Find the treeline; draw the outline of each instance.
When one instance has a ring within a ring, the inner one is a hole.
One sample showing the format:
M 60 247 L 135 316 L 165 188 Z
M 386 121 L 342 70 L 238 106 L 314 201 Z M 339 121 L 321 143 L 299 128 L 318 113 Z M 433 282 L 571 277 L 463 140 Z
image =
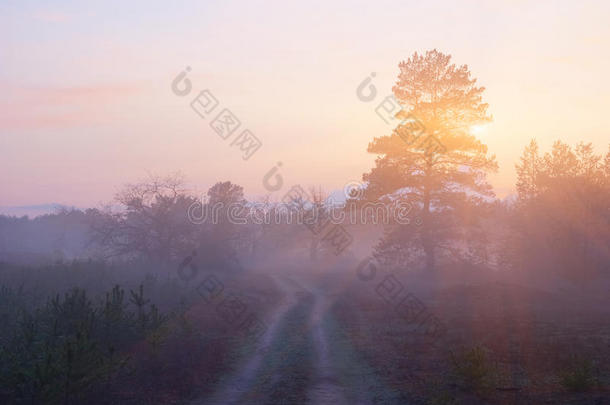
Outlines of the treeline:
M 72 217 L 87 224 L 87 249 L 107 260 L 144 259 L 165 264 L 177 264 L 188 256 L 196 256 L 200 265 L 225 269 L 264 264 L 271 254 L 293 260 L 304 256 L 314 261 L 332 261 L 341 256 L 363 258 L 372 247 L 371 255 L 382 265 L 391 268 L 423 269 L 430 272 L 459 264 L 486 269 L 490 267 L 587 275 L 606 270 L 609 261 L 608 243 L 610 152 L 603 156 L 595 154 L 593 145 L 581 143 L 573 148 L 561 142 L 555 143 L 550 151 L 541 156 L 534 141 L 527 147 L 517 169 L 518 200 L 515 204 L 498 202 L 486 175 L 498 169 L 495 157 L 474 133 L 474 129 L 491 121 L 483 95 L 485 88 L 478 85 L 467 65 L 451 64 L 451 56 L 435 49 L 422 54 L 415 53 L 398 65 L 400 71 L 392 94 L 377 112 L 389 126 L 389 132 L 372 139 L 366 150 L 377 157 L 371 170 L 363 174 L 361 191 L 349 196 L 344 206 L 332 205 L 318 187 L 308 192 L 269 197 L 256 201 L 247 201 L 240 186 L 227 181 L 216 183 L 203 198 L 185 191 L 181 176 L 168 176 L 126 186 L 107 208 L 60 214 L 59 223 L 69 223 Z M 397 214 L 387 206 L 407 207 L 408 220 L 396 214 L 376 225 L 357 223 L 328 224 L 337 211 L 349 211 L 345 218 L 352 218 L 353 210 L 380 209 Z M 30 222 L 4 218 L 0 223 L 4 253 L 15 246 L 13 239 Z M 311 221 L 305 225 L 288 220 L 295 211 Z M 205 221 L 195 214 L 214 211 L 214 219 Z M 259 221 L 261 213 L 283 221 Z M 53 216 L 33 221 L 52 222 Z
M 70 260 L 80 258 L 85 258 L 93 256 L 94 252 L 88 245 L 89 226 L 94 210 L 83 211 L 72 209 L 62 209 L 55 213 L 43 215 L 33 218 L 25 216 L 19 217 L 0 215 L 0 260 L 16 263 L 42 264 L 59 260 Z
M 45 240 L 37 247 L 41 252 L 46 249 L 53 261 L 71 257 L 62 252 L 69 251 L 73 257 L 92 257 L 115 260 L 142 259 L 173 266 L 195 251 L 198 265 L 226 269 L 254 265 L 274 252 L 275 257 L 302 256 L 314 261 L 337 260 L 336 251 L 324 239 L 321 225 L 331 224 L 330 217 L 337 218 L 336 210 L 345 210 L 341 225 L 354 241 L 340 253 L 340 257 L 362 257 L 361 251 L 373 245 L 373 254 L 378 261 L 390 267 L 423 268 L 430 264 L 426 251 L 434 255 L 434 267 L 438 269 L 459 263 L 488 268 L 515 269 L 557 273 L 566 276 L 593 277 L 596 273 L 607 271 L 610 258 L 608 249 L 610 210 L 610 153 L 604 156 L 593 153 L 593 145 L 581 143 L 574 148 L 560 142 L 555 143 L 551 151 L 541 155 L 534 140 L 525 149 L 517 170 L 517 198 L 501 202 L 492 198 L 475 198 L 460 190 L 431 206 L 427 214 L 415 191 L 407 186 L 398 192 L 374 195 L 376 183 L 364 183 L 365 192 L 347 200 L 343 205 L 331 204 L 321 188 L 308 190 L 306 203 L 288 205 L 266 198 L 259 201 L 247 201 L 241 187 L 230 182 L 218 182 L 203 197 L 188 193 L 177 175 L 126 186 L 116 197 L 114 208 L 66 211 L 33 219 L 0 217 L 4 259 L 10 262 L 10 252 L 33 250 L 38 240 Z M 375 209 L 386 207 L 391 216 L 362 224 L 361 217 L 382 211 L 370 210 L 371 203 Z M 393 216 L 397 200 L 408 204 L 408 222 Z M 200 221 L 191 213 L 215 209 L 215 220 Z M 240 207 L 242 222 L 230 221 L 228 207 Z M 296 211 L 302 211 L 307 223 L 288 219 Z M 262 217 L 274 219 L 261 222 Z
M 518 177 L 517 185 L 518 202 L 506 212 L 509 231 L 505 246 L 509 262 L 513 267 L 541 272 L 550 271 L 572 278 L 592 279 L 601 272 L 608 273 L 610 260 L 610 151 L 604 156 L 595 154 L 591 144 L 580 143 L 574 148 L 557 140 L 550 152 L 540 155 L 536 141 L 532 141 L 525 149 L 520 163 L 516 165 Z

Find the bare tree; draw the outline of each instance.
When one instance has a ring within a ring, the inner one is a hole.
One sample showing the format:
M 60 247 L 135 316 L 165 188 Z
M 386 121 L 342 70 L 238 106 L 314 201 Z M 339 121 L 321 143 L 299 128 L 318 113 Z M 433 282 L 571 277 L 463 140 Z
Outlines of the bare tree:
M 91 226 L 92 234 L 92 241 L 102 247 L 104 257 L 141 257 L 166 263 L 180 255 L 193 243 L 197 230 L 188 220 L 186 213 L 189 206 L 196 200 L 187 194 L 183 186 L 182 176 L 177 175 L 162 177 L 151 176 L 148 180 L 138 183 L 126 185 L 115 197 L 115 201 L 119 206 L 118 210 L 108 206 L 94 214 Z

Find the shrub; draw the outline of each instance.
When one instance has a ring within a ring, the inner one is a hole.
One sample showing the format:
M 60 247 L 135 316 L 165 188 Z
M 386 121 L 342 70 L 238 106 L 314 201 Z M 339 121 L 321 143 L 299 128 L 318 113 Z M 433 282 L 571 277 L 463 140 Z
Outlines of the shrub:
M 460 388 L 469 391 L 477 391 L 486 390 L 490 388 L 493 382 L 493 371 L 490 365 L 486 351 L 482 346 L 476 346 L 468 350 L 465 349 L 457 354 L 451 352 L 452 372 Z
M 590 390 L 595 385 L 596 380 L 593 374 L 593 363 L 588 359 L 575 358 L 572 358 L 567 370 L 561 373 L 560 380 L 561 385 L 567 390 L 573 392 L 584 392 Z

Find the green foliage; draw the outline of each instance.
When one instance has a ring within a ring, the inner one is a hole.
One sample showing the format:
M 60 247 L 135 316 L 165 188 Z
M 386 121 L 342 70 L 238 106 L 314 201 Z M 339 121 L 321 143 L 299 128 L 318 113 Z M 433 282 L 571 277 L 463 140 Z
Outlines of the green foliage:
M 596 379 L 593 372 L 593 364 L 590 359 L 572 358 L 570 363 L 566 370 L 561 373 L 560 380 L 561 385 L 568 391 L 575 392 L 584 392 L 590 390 L 596 383 Z
M 130 311 L 125 300 L 124 290 L 117 285 L 96 305 L 90 300 L 85 290 L 74 288 L 61 296 L 57 294 L 48 300 L 44 306 L 29 310 L 24 309 L 26 305 L 17 305 L 20 292 L 6 287 L 0 288 L 0 312 L 11 318 L 5 310 L 14 304 L 14 309 L 21 308 L 18 314 L 14 316 L 14 325 L 0 342 L 0 403 L 30 403 L 63 404 L 84 403 L 93 390 L 116 375 L 127 364 L 127 356 L 117 354 L 142 340 L 149 340 L 155 352 L 168 332 L 167 324 L 168 317 L 160 313 L 157 306 L 149 305 L 150 300 L 145 298 L 143 285 L 136 291 L 131 290 L 131 302 L 136 308 L 136 312 Z
M 463 350 L 456 354 L 451 351 L 451 361 L 453 370 L 453 374 L 459 386 L 464 390 L 474 392 L 485 391 L 489 389 L 493 382 L 493 370 L 490 364 L 486 350 L 480 346 L 475 346 L 468 350 Z
M 510 225 L 514 231 L 504 249 L 511 252 L 509 262 L 515 267 L 533 267 L 538 272 L 552 272 L 574 280 L 584 280 L 596 277 L 599 273 L 607 270 L 609 253 L 607 241 L 610 237 L 610 230 L 608 226 L 610 195 L 608 163 L 610 159 L 610 152 L 604 157 L 596 154 L 592 143 L 580 143 L 573 147 L 560 141 L 555 142 L 550 151 L 541 155 L 536 141 L 532 140 L 523 153 L 520 163 L 516 165 L 518 180 L 519 203 L 511 216 Z
M 54 324 L 54 329 L 58 328 L 71 336 L 79 331 L 91 332 L 98 315 L 91 302 L 86 295 L 86 290 L 75 288 L 66 293 L 63 300 L 60 300 L 59 293 L 47 303 L 48 320 L 52 320 L 59 324 Z
M 451 56 L 433 49 L 422 55 L 415 53 L 407 60 L 399 64 L 400 72 L 393 93 L 401 108 L 394 118 L 397 125 L 392 132 L 375 138 L 370 142 L 367 151 L 376 155 L 375 167 L 362 178 L 369 183 L 365 192 L 365 199 L 375 202 L 399 199 L 421 207 L 421 224 L 417 231 L 398 223 L 390 223 L 384 236 L 375 248 L 377 256 L 387 264 L 402 266 L 406 262 L 419 263 L 423 253 L 426 269 L 433 270 L 436 266 L 436 260 L 443 248 L 455 241 L 459 244 L 481 245 L 484 241 L 480 235 L 480 225 L 477 220 L 484 211 L 479 208 L 486 197 L 493 197 L 493 191 L 486 179 L 486 174 L 498 170 L 495 156 L 488 154 L 487 146 L 471 134 L 472 126 L 483 124 L 491 120 L 486 111 L 488 106 L 482 99 L 484 88 L 477 85 L 466 65 L 457 66 L 451 62 Z M 473 255 L 455 250 L 454 255 L 466 258 Z
M 453 405 L 457 404 L 456 398 L 449 392 L 445 390 L 441 390 L 443 391 L 436 392 L 431 395 L 427 401 L 427 405 Z

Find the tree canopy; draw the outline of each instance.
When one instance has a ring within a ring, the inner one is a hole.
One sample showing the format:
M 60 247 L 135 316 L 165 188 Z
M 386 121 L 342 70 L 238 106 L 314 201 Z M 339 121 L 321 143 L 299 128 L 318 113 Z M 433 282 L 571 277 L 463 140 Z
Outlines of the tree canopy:
M 390 134 L 375 138 L 368 146 L 368 152 L 378 155 L 374 168 L 362 178 L 369 183 L 366 194 L 369 199 L 378 199 L 399 192 L 400 197 L 419 205 L 422 210 L 422 230 L 415 235 L 401 226 L 390 230 L 379 246 L 379 251 L 404 252 L 408 238 L 410 244 L 419 244 L 425 256 L 427 269 L 434 268 L 437 247 L 455 252 L 454 245 L 448 240 L 458 238 L 452 226 L 451 212 L 478 201 L 483 197 L 494 195 L 491 187 L 486 181 L 486 172 L 497 170 L 497 164 L 494 156 L 488 156 L 486 146 L 472 134 L 472 126 L 486 124 L 492 119 L 487 113 L 488 105 L 481 100 L 484 87 L 477 87 L 475 81 L 466 65 L 457 66 L 451 63 L 451 56 L 432 49 L 423 55 L 415 53 L 407 60 L 399 64 L 400 72 L 393 90 L 394 96 L 403 109 L 396 116 L 402 121 Z M 430 153 L 431 145 L 435 145 L 435 151 Z M 408 248 L 413 253 L 413 245 Z

